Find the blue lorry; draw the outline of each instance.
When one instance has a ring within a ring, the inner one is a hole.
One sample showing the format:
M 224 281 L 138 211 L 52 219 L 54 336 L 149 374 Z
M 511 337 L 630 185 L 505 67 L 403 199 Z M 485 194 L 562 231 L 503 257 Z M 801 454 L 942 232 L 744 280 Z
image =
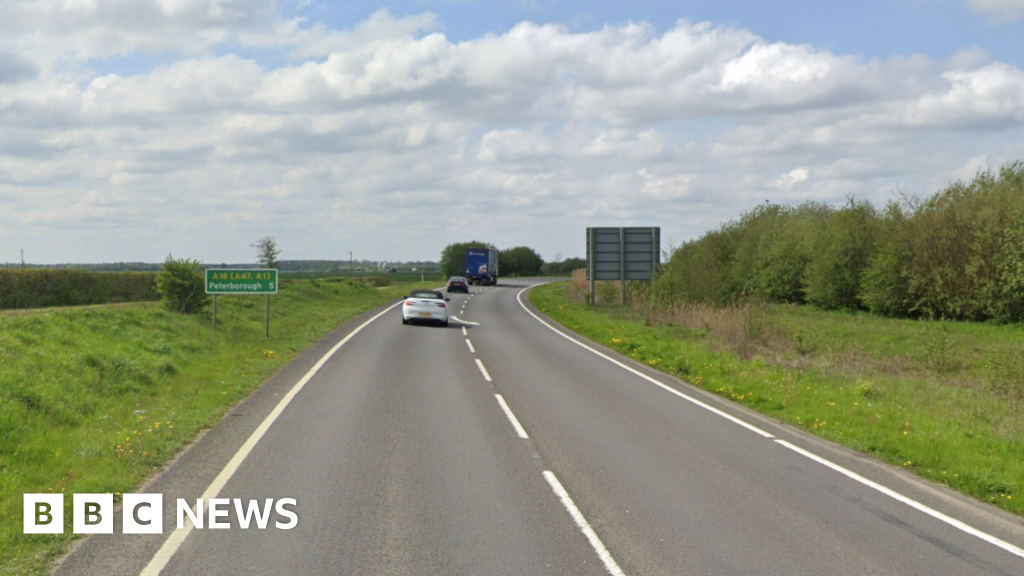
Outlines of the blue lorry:
M 498 281 L 498 251 L 493 249 L 479 248 L 470 248 L 466 250 L 465 267 L 465 276 L 468 283 L 481 285 L 496 285 Z

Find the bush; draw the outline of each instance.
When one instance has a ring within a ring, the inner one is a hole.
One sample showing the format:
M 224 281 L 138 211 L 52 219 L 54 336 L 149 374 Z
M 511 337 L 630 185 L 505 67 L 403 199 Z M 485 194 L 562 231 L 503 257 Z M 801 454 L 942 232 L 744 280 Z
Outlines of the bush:
M 0 309 L 18 309 L 57 306 L 70 306 L 158 300 L 159 296 L 155 287 L 155 273 L 145 272 L 93 272 L 75 269 L 0 269 Z
M 725 306 L 748 301 L 811 303 L 823 308 L 866 308 L 878 314 L 978 321 L 1024 322 L 1024 161 L 1002 166 L 998 172 L 979 172 L 971 182 L 955 182 L 925 200 L 909 198 L 889 204 L 881 214 L 870 203 L 851 200 L 841 209 L 810 201 L 792 208 L 768 204 L 755 207 L 736 221 L 731 221 L 674 250 L 650 286 L 650 303 L 657 306 L 691 303 Z
M 912 254 L 906 226 L 907 214 L 898 202 L 890 202 L 886 209 L 879 228 L 879 238 L 876 248 L 862 276 L 860 297 L 863 304 L 873 313 L 890 316 L 909 316 L 914 308 L 914 298 L 911 292 L 911 282 L 910 265 Z
M 727 305 L 745 288 L 732 273 L 732 263 L 739 237 L 742 231 L 737 223 L 729 223 L 697 240 L 687 242 L 674 251 L 662 273 L 656 276 L 652 288 L 652 297 L 661 303 L 697 302 Z
M 782 208 L 775 214 L 770 226 L 766 227 L 759 239 L 747 282 L 752 293 L 760 296 L 767 301 L 794 303 L 805 302 L 804 277 L 806 268 L 811 259 L 813 234 L 833 210 L 827 205 L 809 202 L 798 206 Z
M 841 308 L 854 309 L 863 307 L 860 297 L 862 276 L 874 252 L 879 228 L 879 219 L 873 206 L 867 202 L 856 202 L 851 198 L 848 204 L 842 209 L 831 213 L 817 229 L 811 241 L 812 250 L 804 274 L 804 290 L 807 302 L 825 309 L 836 309 Z
M 660 302 L 699 302 L 724 306 L 749 296 L 757 296 L 762 300 L 785 302 L 804 302 L 804 274 L 812 252 L 811 240 L 815 231 L 832 211 L 827 205 L 809 202 L 795 207 L 767 204 L 758 206 L 735 221 L 728 223 L 697 240 L 688 242 L 673 252 L 653 286 L 652 295 Z
M 998 174 L 981 171 L 970 183 L 956 182 L 926 200 L 906 200 L 900 205 L 887 208 L 880 235 L 881 240 L 862 281 L 862 299 L 871 310 L 888 314 L 978 321 L 992 319 L 1007 322 L 1024 321 L 1024 163 L 1017 162 L 1001 168 Z
M 999 257 L 997 266 L 999 280 L 998 285 L 999 293 L 994 295 L 994 305 L 992 311 L 993 316 L 1000 320 L 1008 322 L 1017 322 L 1024 321 L 1024 202 L 1020 203 L 1010 215 L 1013 225 L 1007 229 L 1000 243 Z
M 619 303 L 621 294 L 621 286 L 619 281 L 599 281 L 595 283 L 595 287 L 597 302 L 606 304 Z
M 183 314 L 190 314 L 199 312 L 208 305 L 210 298 L 205 291 L 205 280 L 202 266 L 199 261 L 186 259 L 175 259 L 169 254 L 163 265 L 162 271 L 157 275 L 156 284 L 162 300 L 168 309 Z

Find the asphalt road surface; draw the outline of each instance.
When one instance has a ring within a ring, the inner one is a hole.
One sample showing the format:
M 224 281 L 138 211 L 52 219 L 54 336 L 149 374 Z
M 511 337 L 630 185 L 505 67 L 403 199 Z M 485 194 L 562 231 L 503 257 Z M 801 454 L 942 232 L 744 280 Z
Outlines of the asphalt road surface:
M 139 492 L 164 494 L 164 534 L 123 535 L 117 518 L 115 535 L 84 538 L 58 568 L 59 575 L 285 575 L 601 574 L 660 575 L 1024 575 L 1024 524 L 1017 518 L 809 436 L 644 367 L 560 329 L 528 304 L 523 291 L 535 281 L 504 281 L 498 286 L 450 296 L 454 319 L 447 328 L 401 324 L 399 308 L 378 309 L 340 327 L 273 378 Z M 205 496 L 253 500 L 294 498 L 298 524 L 290 530 L 274 528 L 275 514 L 266 529 L 241 529 L 233 512 L 230 529 L 175 531 L 175 499 Z M 336 351 L 310 374 L 332 347 Z

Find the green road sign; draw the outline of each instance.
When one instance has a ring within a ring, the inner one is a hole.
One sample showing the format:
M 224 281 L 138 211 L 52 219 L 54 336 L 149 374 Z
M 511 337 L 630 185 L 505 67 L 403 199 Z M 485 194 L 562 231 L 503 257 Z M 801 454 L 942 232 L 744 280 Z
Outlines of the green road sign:
M 276 294 L 278 290 L 278 269 L 206 269 L 206 280 L 205 285 L 207 294 Z

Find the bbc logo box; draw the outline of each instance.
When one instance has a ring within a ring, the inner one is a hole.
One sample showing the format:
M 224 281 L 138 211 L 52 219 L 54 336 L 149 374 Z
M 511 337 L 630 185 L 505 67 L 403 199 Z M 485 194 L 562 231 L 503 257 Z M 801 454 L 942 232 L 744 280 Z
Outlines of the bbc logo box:
M 23 533 L 28 534 L 62 534 L 64 530 L 63 516 L 64 504 L 64 494 L 24 494 L 24 522 Z
M 298 524 L 295 498 L 267 499 L 244 501 L 238 498 L 210 498 L 205 502 L 208 519 L 205 524 L 208 529 L 228 529 L 232 527 L 230 520 L 233 511 L 239 529 L 249 529 L 250 525 L 262 530 L 271 525 L 277 529 L 290 530 Z M 114 494 L 101 494 L 73 494 L 71 515 L 73 532 L 77 534 L 112 534 L 114 530 Z M 159 494 L 124 494 L 122 499 L 121 524 L 123 534 L 161 534 L 163 530 L 163 496 Z M 24 534 L 64 534 L 64 494 L 24 494 Z M 177 529 L 183 529 L 187 518 L 195 529 L 204 529 L 204 502 L 202 498 L 197 499 L 194 509 L 185 499 L 177 498 Z M 272 517 L 277 519 L 271 524 Z
M 74 534 L 112 534 L 114 530 L 114 504 L 113 493 L 95 494 L 74 494 L 72 500 L 72 529 Z M 24 494 L 23 508 L 23 533 L 28 534 L 64 534 L 64 494 Z M 122 531 L 126 534 L 160 534 L 163 529 L 163 499 L 161 494 L 125 494 L 123 499 L 122 520 Z

